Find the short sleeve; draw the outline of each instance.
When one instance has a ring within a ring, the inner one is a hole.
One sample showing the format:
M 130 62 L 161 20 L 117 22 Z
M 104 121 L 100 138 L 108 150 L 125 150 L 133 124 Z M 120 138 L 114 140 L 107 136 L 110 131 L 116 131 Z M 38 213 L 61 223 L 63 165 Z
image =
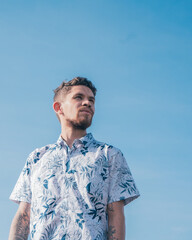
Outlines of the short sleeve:
M 11 194 L 9 199 L 17 203 L 20 203 L 21 201 L 31 203 L 31 195 L 32 197 L 31 190 L 31 165 L 33 153 L 31 153 L 28 158 L 22 171 Z
M 111 153 L 109 155 L 109 188 L 108 203 L 111 203 L 117 201 L 124 200 L 125 205 L 129 203 L 140 196 L 139 192 L 136 186 L 130 170 L 124 157 L 120 150 L 116 149 L 112 149 Z

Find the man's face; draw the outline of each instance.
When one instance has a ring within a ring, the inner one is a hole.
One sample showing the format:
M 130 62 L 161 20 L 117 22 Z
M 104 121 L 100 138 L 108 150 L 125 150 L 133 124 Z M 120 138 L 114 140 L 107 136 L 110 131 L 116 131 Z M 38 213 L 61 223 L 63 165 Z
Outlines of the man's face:
M 94 114 L 95 108 L 95 98 L 93 93 L 90 88 L 87 87 L 82 85 L 78 85 L 80 86 L 75 86 L 71 87 L 71 89 L 64 98 L 62 102 L 61 101 L 61 106 L 62 116 L 59 117 L 62 117 L 65 121 L 65 123 L 69 126 L 73 126 L 74 128 L 84 130 L 90 126 L 92 122 L 92 118 Z

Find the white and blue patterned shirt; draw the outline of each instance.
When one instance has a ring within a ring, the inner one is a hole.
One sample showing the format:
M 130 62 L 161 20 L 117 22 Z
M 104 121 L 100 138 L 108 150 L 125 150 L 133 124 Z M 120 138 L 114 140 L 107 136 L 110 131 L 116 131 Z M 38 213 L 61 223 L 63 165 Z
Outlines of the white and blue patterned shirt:
M 124 158 L 120 150 L 110 145 L 96 141 L 93 137 L 91 133 L 83 137 L 75 140 L 71 149 L 60 136 L 56 144 L 48 145 L 42 148 L 38 148 L 29 155 L 23 170 L 10 197 L 10 199 L 18 203 L 21 201 L 31 203 L 30 228 L 30 237 L 34 240 L 79 240 L 83 239 L 90 240 L 103 240 L 107 239 L 107 204 L 121 200 L 126 204 L 138 197 L 139 193 L 136 187 L 130 171 Z

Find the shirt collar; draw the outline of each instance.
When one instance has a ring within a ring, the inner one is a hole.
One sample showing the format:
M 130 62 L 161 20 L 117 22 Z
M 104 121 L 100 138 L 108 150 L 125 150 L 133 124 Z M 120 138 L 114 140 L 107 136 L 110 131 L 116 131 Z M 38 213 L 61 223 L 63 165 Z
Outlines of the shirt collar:
M 77 148 L 79 146 L 88 147 L 90 144 L 94 139 L 92 134 L 90 133 L 87 134 L 79 139 L 75 139 L 73 143 L 73 146 L 74 144 Z M 62 139 L 61 135 L 60 135 L 57 141 L 57 144 L 61 146 L 66 146 L 68 147 L 67 143 Z

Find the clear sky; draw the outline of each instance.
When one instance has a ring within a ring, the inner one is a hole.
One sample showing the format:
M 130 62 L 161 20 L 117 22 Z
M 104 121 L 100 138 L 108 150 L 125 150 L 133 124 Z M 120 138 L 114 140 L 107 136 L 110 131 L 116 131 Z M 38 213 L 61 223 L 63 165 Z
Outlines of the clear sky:
M 1 165 L 0 184 L 1 193 L 0 206 L 1 219 L 0 230 L 0 240 L 7 239 L 11 221 L 17 209 L 17 205 L 8 200 L 10 194 L 29 154 L 34 149 L 56 141 L 60 133 L 60 127 L 52 108 L 53 89 L 57 87 L 64 79 L 69 80 L 76 76 L 83 76 L 93 81 L 98 90 L 96 101 L 96 114 L 92 126 L 88 132 L 92 132 L 95 138 L 101 141 L 105 141 L 121 149 L 126 158 L 141 194 L 140 198 L 125 207 L 127 240 L 192 240 L 192 131 L 191 127 L 192 113 L 192 2 L 188 0 L 145 0 L 141 1 L 125 0 L 116 1 L 112 0 L 37 0 L 30 1 L 18 0 L 0 0 L 0 78 L 1 84 L 0 105 L 1 109 L 0 142 Z

